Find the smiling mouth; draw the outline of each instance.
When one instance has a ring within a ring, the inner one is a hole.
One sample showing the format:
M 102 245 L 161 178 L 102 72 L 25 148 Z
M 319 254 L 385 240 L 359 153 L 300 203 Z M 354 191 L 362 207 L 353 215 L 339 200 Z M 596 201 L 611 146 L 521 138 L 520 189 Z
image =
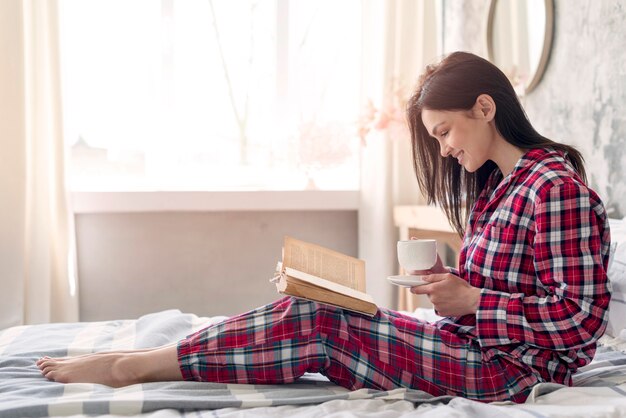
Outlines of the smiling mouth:
M 462 164 L 463 151 L 461 151 L 452 157 L 456 158 L 459 164 Z

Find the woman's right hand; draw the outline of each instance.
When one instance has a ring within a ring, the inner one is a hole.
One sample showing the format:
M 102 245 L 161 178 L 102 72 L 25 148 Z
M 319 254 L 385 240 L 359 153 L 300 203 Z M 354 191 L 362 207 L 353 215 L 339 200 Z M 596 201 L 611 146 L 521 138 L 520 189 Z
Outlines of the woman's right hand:
M 424 270 L 420 270 L 406 271 L 406 274 L 419 276 L 422 275 L 439 274 L 450 273 L 450 269 L 444 266 L 442 261 L 439 255 L 437 255 L 437 260 L 434 266 L 429 269 Z

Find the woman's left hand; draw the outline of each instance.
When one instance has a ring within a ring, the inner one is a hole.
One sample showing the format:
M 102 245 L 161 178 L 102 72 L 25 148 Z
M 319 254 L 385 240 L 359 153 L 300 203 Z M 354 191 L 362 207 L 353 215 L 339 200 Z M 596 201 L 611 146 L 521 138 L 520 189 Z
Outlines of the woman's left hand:
M 468 314 L 475 314 L 478 307 L 480 296 L 480 289 L 472 286 L 464 280 L 450 273 L 435 274 L 420 276 L 423 280 L 428 282 L 428 284 L 412 287 L 411 292 L 415 294 L 424 294 L 428 296 L 438 315 L 443 316 L 460 316 Z

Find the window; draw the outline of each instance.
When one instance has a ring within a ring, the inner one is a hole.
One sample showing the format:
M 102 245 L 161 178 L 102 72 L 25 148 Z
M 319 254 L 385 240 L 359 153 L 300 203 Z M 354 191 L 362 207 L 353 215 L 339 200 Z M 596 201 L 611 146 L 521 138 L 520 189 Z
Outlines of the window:
M 65 133 L 71 151 L 70 182 L 73 191 L 135 190 L 300 190 L 312 187 L 324 190 L 358 190 L 359 169 L 357 123 L 361 107 L 361 0 L 274 0 L 60 0 L 61 56 Z

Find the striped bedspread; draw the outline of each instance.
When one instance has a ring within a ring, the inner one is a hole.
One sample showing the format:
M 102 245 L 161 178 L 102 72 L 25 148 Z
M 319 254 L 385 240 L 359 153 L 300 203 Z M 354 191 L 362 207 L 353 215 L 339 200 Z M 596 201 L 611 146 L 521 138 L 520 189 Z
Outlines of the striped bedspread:
M 349 391 L 335 385 L 318 375 L 306 375 L 295 383 L 286 385 L 254 385 L 177 382 L 150 383 L 115 389 L 103 385 L 85 384 L 61 384 L 46 380 L 34 364 L 42 356 L 71 356 L 101 351 L 153 347 L 173 342 L 204 326 L 217 322 L 222 318 L 203 318 L 170 310 L 131 320 L 62 324 L 49 324 L 15 327 L 0 331 L 0 417 L 32 417 L 96 415 L 161 417 L 202 416 L 236 417 L 256 411 L 257 416 L 311 417 L 329 416 L 329 411 L 345 413 L 336 416 L 360 416 L 358 410 L 370 416 L 459 416 L 482 417 L 486 416 L 539 417 L 552 415 L 577 417 L 606 416 L 607 412 L 626 411 L 626 355 L 617 350 L 603 349 L 593 363 L 575 377 L 579 387 L 569 388 L 549 384 L 537 386 L 528 403 L 522 405 L 504 404 L 482 404 L 464 399 L 448 397 L 435 398 L 421 391 L 401 389 L 386 392 L 370 390 Z

